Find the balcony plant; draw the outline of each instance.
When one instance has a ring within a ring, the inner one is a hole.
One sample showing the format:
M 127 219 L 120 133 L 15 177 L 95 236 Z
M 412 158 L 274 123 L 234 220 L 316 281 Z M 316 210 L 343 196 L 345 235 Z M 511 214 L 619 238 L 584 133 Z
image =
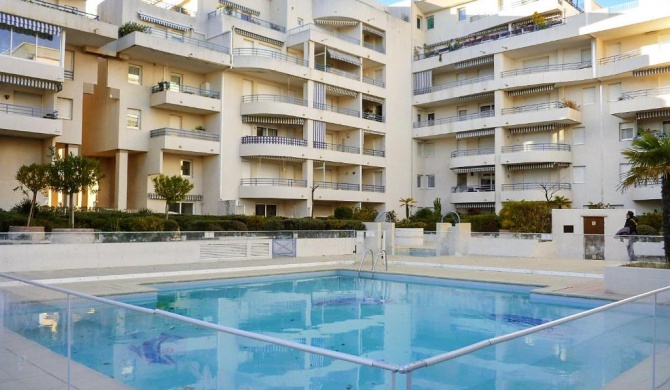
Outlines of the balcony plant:
M 120 26 L 118 30 L 118 34 L 119 38 L 120 38 L 133 32 L 139 31 L 140 32 L 147 33 L 149 30 L 149 26 L 144 25 L 134 22 L 127 22 Z
M 199 125 L 194 128 L 194 129 L 198 131 L 204 131 L 207 130 L 203 127 L 205 126 Z
M 538 12 L 534 12 L 532 16 L 531 17 L 531 21 L 536 28 L 538 29 L 542 29 L 546 27 L 547 25 L 547 20 L 544 16 L 539 14 Z
M 574 100 L 566 98 L 563 98 L 561 101 L 563 107 L 566 107 L 577 110 L 579 109 L 579 106 Z

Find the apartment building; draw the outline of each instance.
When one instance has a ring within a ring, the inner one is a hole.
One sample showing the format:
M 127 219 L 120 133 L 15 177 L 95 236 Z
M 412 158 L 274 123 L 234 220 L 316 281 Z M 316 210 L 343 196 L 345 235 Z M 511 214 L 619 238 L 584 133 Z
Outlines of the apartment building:
M 579 3 L 563 0 L 494 0 L 456 1 L 417 1 L 412 3 L 413 55 L 413 119 L 415 196 L 422 205 L 429 205 L 434 198 L 448 199 L 451 207 L 461 212 L 497 212 L 506 200 L 546 200 L 559 196 L 569 199 L 575 209 L 597 202 L 643 211 L 660 210 L 660 185 L 652 184 L 621 193 L 617 188 L 620 176 L 630 168 L 620 151 L 630 146 L 639 129 L 661 132 L 670 130 L 669 90 L 670 74 L 670 2 L 640 0 L 604 9 L 591 1 Z
M 0 162 L 5 169 L 0 175 L 0 208 L 9 209 L 21 199 L 14 176 L 20 165 L 47 161 L 49 148 L 99 158 L 106 174 L 98 193 L 79 196 L 79 207 L 163 210 L 164 202 L 154 193 L 152 178 L 159 174 L 180 175 L 194 182 L 193 191 L 172 210 L 179 213 L 329 216 L 337 206 L 361 206 L 404 214 L 399 198 L 414 197 L 418 207 L 430 207 L 438 197 L 444 209 L 462 212 L 497 212 L 506 200 L 542 200 L 562 195 L 576 207 L 601 202 L 642 211 L 660 208 L 660 187 L 655 184 L 618 192 L 619 176 L 629 168 L 621 154 L 641 129 L 662 132 L 670 131 L 669 87 L 670 7 L 646 0 L 603 9 L 591 1 L 579 5 L 566 0 L 425 0 L 387 8 L 371 0 L 251 0 L 239 3 L 223 0 L 174 2 L 147 0 L 105 0 L 90 14 L 84 1 L 7 0 L 0 3 Z M 56 206 L 64 200 L 52 193 L 45 202 Z

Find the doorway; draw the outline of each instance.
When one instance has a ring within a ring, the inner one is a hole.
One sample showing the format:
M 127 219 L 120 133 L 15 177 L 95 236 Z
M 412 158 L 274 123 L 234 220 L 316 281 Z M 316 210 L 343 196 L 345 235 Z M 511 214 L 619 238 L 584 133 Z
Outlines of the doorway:
M 583 217 L 584 245 L 584 259 L 593 260 L 604 260 L 605 256 L 604 225 L 604 217 Z

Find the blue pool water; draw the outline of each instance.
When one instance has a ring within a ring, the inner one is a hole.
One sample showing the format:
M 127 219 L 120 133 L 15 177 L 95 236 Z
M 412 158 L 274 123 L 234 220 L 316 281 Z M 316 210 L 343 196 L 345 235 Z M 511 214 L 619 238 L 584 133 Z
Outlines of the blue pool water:
M 533 286 L 504 285 L 378 274 L 374 279 L 360 279 L 352 272 L 324 272 L 273 277 L 155 285 L 159 293 L 121 297 L 117 300 L 151 308 L 158 308 L 206 321 L 400 365 L 427 358 L 481 341 L 577 313 L 606 302 L 593 300 L 554 298 L 529 293 Z M 168 389 L 191 390 L 228 389 L 388 389 L 391 383 L 391 375 L 385 371 L 356 365 L 235 336 L 202 329 L 177 321 L 77 299 L 73 306 L 74 326 L 72 352 L 74 359 L 135 389 Z M 649 356 L 652 350 L 650 317 L 645 307 L 590 317 L 534 334 L 413 373 L 413 389 L 597 389 Z M 63 301 L 48 304 L 5 304 L 4 322 L 7 327 L 62 354 L 66 351 L 65 314 Z M 667 319 L 657 326 L 657 350 L 667 348 L 670 328 Z M 404 388 L 405 376 L 398 375 L 399 388 Z

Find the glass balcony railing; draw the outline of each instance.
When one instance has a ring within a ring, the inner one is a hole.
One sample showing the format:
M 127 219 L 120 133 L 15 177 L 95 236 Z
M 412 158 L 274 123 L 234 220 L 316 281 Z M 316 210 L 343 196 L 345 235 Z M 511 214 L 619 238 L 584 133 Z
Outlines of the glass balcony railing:
M 0 103 L 0 114 L 10 114 L 27 116 L 44 118 L 51 119 L 58 119 L 58 111 L 49 109 L 45 109 L 36 107 L 19 105 L 12 104 Z
M 571 151 L 571 145 L 567 144 L 553 143 L 539 143 L 535 144 L 518 145 L 508 146 L 501 146 L 501 152 L 504 153 L 520 152 L 535 151 Z
M 490 147 L 491 148 L 466 149 L 468 150 L 459 150 L 451 152 L 451 158 L 468 156 L 487 155 L 494 154 L 495 152 L 494 148 Z
M 192 130 L 169 128 L 159 128 L 161 129 L 150 130 L 150 138 L 165 136 L 174 136 L 178 137 L 198 139 L 218 142 L 220 138 L 218 134 L 208 133 L 203 130 Z
M 272 186 L 293 187 L 297 187 L 306 188 L 307 184 L 306 180 L 291 179 L 269 178 L 242 178 L 240 184 L 242 186 Z
M 283 137 L 267 136 L 243 136 L 242 139 L 242 144 L 266 144 L 285 145 L 307 147 L 307 140 L 298 138 Z
M 309 61 L 304 59 L 292 56 L 277 52 L 273 50 L 253 48 L 237 48 L 233 49 L 233 56 L 245 56 L 266 57 L 276 59 L 287 62 L 303 66 L 309 66 Z

